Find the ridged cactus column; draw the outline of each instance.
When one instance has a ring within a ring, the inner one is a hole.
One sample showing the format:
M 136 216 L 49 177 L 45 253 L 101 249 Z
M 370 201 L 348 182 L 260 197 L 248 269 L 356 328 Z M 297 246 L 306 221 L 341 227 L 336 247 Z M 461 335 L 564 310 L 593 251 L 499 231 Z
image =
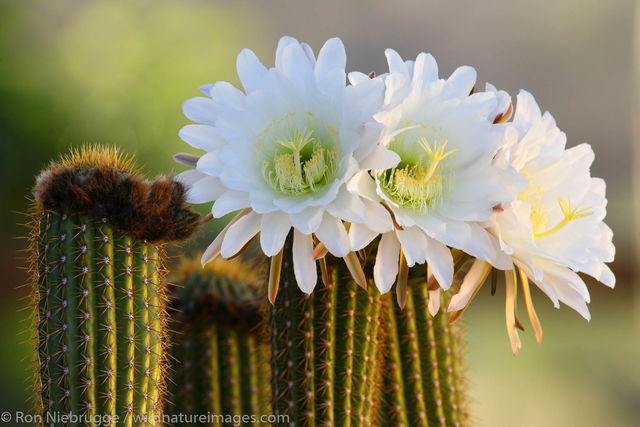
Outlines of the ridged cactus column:
M 297 286 L 293 272 L 291 247 L 288 243 L 284 248 L 279 291 L 271 312 L 272 382 L 272 406 L 275 415 L 287 414 L 291 426 L 314 425 L 325 426 L 376 425 L 375 415 L 378 402 L 376 391 L 378 342 L 380 327 L 381 298 L 375 286 L 369 286 L 367 291 L 361 288 L 352 280 L 342 260 L 336 260 L 327 255 L 327 276 L 324 281 L 319 277 L 315 290 L 309 295 L 302 293 Z
M 429 312 L 429 293 L 426 280 L 409 280 L 406 305 L 403 309 L 398 306 L 395 295 L 391 293 L 385 296 L 385 313 L 384 318 L 386 342 L 384 354 L 383 397 L 382 409 L 380 413 L 380 426 L 455 426 L 466 425 L 468 421 L 462 365 L 462 345 L 461 326 L 457 323 L 449 324 L 449 315 L 441 310 L 433 317 Z M 439 298 L 446 299 L 435 292 L 432 297 Z
M 217 259 L 202 268 L 199 262 L 185 263 L 173 280 L 179 287 L 175 299 L 174 331 L 171 353 L 172 374 L 169 413 L 185 415 L 182 423 L 178 417 L 175 426 L 199 425 L 238 425 L 237 421 L 243 415 L 242 425 L 259 425 L 260 417 L 270 414 L 270 381 L 269 344 L 264 331 L 263 305 L 267 304 L 262 268 L 254 264 Z M 198 420 L 197 415 L 210 415 L 210 419 Z
M 163 396 L 166 323 L 163 254 L 163 245 L 166 241 L 186 238 L 196 228 L 198 216 L 183 205 L 184 189 L 181 184 L 165 178 L 150 182 L 138 177 L 130 161 L 113 149 L 96 147 L 75 151 L 53 164 L 39 176 L 36 184 L 31 247 L 35 323 L 38 331 L 39 393 L 46 425 L 116 425 L 154 425 L 153 418 L 144 422 L 143 416 L 153 417 L 161 413 Z M 62 415 L 71 415 L 77 418 L 64 419 Z

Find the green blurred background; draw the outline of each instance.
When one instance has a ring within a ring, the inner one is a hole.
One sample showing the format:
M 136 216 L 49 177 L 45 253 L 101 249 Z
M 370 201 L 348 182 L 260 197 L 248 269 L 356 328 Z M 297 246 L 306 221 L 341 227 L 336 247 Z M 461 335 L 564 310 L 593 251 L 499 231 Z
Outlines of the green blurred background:
M 25 229 L 18 226 L 28 205 L 26 197 L 37 173 L 55 154 L 85 142 L 113 143 L 136 155 L 150 175 L 182 170 L 170 160 L 173 153 L 190 149 L 176 137 L 179 128 L 188 122 L 181 113 L 181 101 L 196 95 L 199 85 L 223 79 L 236 83 L 235 57 L 242 47 L 250 47 L 271 66 L 278 37 L 288 33 L 318 49 L 326 38 L 340 35 L 347 47 L 349 69 L 386 71 L 383 49 L 391 46 L 407 57 L 424 50 L 434 54 L 444 76 L 463 63 L 477 67 L 480 83 L 488 80 L 515 95 L 521 87 L 533 92 L 543 108 L 551 110 L 572 145 L 589 140 L 597 154 L 592 173 L 608 180 L 609 224 L 614 228 L 617 257 L 612 267 L 619 278 L 615 292 L 591 282 L 593 319 L 589 324 L 569 308 L 555 310 L 542 294 L 533 295 L 545 332 L 542 345 L 536 345 L 531 328 L 521 335 L 525 344 L 518 358 L 511 355 L 504 325 L 503 292 L 492 298 L 483 291 L 464 318 L 468 329 L 468 374 L 474 424 L 488 426 L 640 426 L 640 354 L 638 293 L 634 292 L 635 238 L 632 178 L 640 166 L 633 166 L 634 126 L 638 129 L 638 93 L 634 20 L 637 5 L 631 0 L 604 2 L 597 0 L 514 2 L 506 0 L 484 2 L 327 0 L 323 2 L 159 0 L 148 1 L 0 0 L 0 204 L 0 268 L 5 279 L 0 283 L 0 410 L 29 409 L 26 379 L 30 348 L 17 333 L 26 327 L 18 310 L 27 291 L 15 288 L 26 280 L 17 251 L 25 246 Z M 182 248 L 185 253 L 202 250 L 219 225 L 220 221 Z

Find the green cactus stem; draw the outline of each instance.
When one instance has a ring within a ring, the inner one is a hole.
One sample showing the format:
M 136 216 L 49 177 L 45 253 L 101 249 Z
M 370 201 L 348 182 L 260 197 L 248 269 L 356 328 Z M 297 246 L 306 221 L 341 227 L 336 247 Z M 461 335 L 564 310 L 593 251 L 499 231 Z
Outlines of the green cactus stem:
M 185 263 L 173 281 L 180 287 L 176 293 L 173 342 L 171 348 L 171 376 L 168 411 L 175 415 L 184 414 L 182 419 L 175 417 L 175 426 L 199 425 L 223 426 L 238 425 L 232 417 L 246 416 L 241 425 L 259 425 L 260 417 L 270 414 L 270 383 L 269 344 L 263 329 L 263 305 L 267 304 L 260 267 L 245 262 L 216 260 L 202 268 L 199 262 Z M 203 414 L 211 418 L 198 419 Z
M 54 163 L 39 176 L 34 192 L 35 200 L 31 234 L 31 265 L 34 307 L 34 323 L 37 327 L 38 393 L 38 408 L 46 425 L 74 424 L 73 418 L 67 424 L 62 416 L 72 414 L 77 425 L 154 425 L 154 419 L 137 417 L 161 414 L 164 389 L 166 318 L 165 308 L 167 296 L 163 282 L 165 272 L 163 244 L 167 241 L 187 237 L 196 227 L 199 217 L 183 205 L 185 191 L 181 184 L 165 178 L 150 182 L 139 178 L 130 161 L 113 149 L 84 147 Z
M 377 405 L 376 384 L 379 361 L 377 357 L 380 326 L 381 297 L 374 285 L 368 286 L 368 290 L 364 290 L 355 283 L 343 262 L 328 255 L 322 260 L 317 286 L 310 295 L 303 294 L 298 287 L 293 273 L 292 251 L 289 239 L 283 250 L 279 290 L 272 308 L 270 322 L 272 373 L 272 410 L 275 415 L 288 415 L 289 425 L 356 426 L 376 424 L 375 416 Z
M 385 294 L 385 308 L 383 317 L 385 340 L 382 397 L 379 425 L 386 426 L 459 426 L 468 424 L 468 416 L 465 395 L 464 377 L 462 370 L 462 328 L 459 323 L 449 324 L 449 315 L 441 310 L 433 317 L 429 311 L 429 297 L 438 298 L 438 305 L 446 306 L 446 298 L 438 292 L 429 293 L 426 279 L 409 279 L 404 310 L 400 308 L 393 293 Z M 426 277 L 426 269 L 413 268 L 410 276 Z M 420 270 L 422 274 L 416 274 L 416 270 Z

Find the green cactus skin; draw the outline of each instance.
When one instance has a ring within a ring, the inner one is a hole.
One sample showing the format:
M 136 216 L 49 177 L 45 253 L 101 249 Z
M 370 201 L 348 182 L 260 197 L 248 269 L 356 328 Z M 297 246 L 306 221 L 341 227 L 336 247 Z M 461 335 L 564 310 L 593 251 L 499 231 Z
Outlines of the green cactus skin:
M 166 358 L 167 295 L 164 283 L 164 243 L 188 238 L 198 227 L 199 216 L 185 205 L 186 188 L 168 176 L 147 181 L 139 173 L 132 158 L 121 154 L 115 147 L 83 146 L 64 155 L 39 174 L 34 187 L 29 226 L 28 266 L 32 296 L 30 311 L 32 317 L 34 346 L 37 353 L 34 385 L 36 409 L 45 425 L 155 425 L 162 412 Z
M 37 236 L 38 296 L 38 348 L 40 369 L 43 422 L 48 425 L 62 425 L 46 415 L 83 414 L 89 417 L 117 416 L 118 424 L 135 425 L 132 415 L 157 414 L 161 409 L 163 349 L 165 315 L 162 302 L 166 297 L 162 283 L 162 248 L 144 241 L 138 241 L 113 229 L 106 220 L 100 221 L 86 215 L 69 216 L 48 211 L 40 216 Z M 106 425 L 115 425 L 116 418 L 112 418 Z
M 464 378 L 462 370 L 462 330 L 458 323 L 450 324 L 448 315 L 441 309 L 435 317 L 428 312 L 428 294 L 426 281 L 410 281 L 406 306 L 402 309 L 398 306 L 392 293 L 385 295 L 384 325 L 385 345 L 382 389 L 383 393 L 379 425 L 384 426 L 459 426 L 468 424 L 468 414 L 466 404 Z M 446 307 L 446 297 L 442 297 L 441 307 Z
M 308 296 L 299 290 L 293 272 L 291 247 L 288 243 L 284 249 L 280 287 L 275 303 L 271 310 L 272 388 L 272 410 L 274 415 L 289 415 L 289 425 L 350 426 L 374 425 L 378 398 L 376 394 L 377 351 L 380 327 L 379 316 L 383 300 L 374 285 L 369 286 L 367 291 L 361 288 L 352 280 L 342 261 L 327 257 L 329 281 L 325 286 L 319 274 L 317 288 Z
M 174 426 L 204 425 L 217 426 L 234 426 L 231 416 L 256 416 L 243 421 L 241 425 L 261 425 L 252 421 L 269 414 L 270 381 L 269 348 L 268 340 L 260 328 L 264 325 L 261 305 L 268 303 L 253 275 L 256 267 L 235 261 L 226 262 L 219 259 L 204 267 L 187 265 L 175 281 L 180 287 L 175 303 L 174 328 L 175 332 L 171 349 L 171 380 L 169 398 L 171 403 L 166 410 L 174 415 L 184 414 L 184 423 L 177 417 Z M 195 416 L 211 414 L 210 418 L 198 421 Z

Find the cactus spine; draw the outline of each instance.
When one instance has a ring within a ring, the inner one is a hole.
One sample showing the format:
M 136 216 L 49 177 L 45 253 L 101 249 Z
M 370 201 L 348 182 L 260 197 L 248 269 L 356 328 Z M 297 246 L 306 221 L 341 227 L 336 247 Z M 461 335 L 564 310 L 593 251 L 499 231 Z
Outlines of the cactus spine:
M 173 425 L 237 425 L 231 417 L 256 416 L 243 421 L 242 425 L 258 425 L 259 416 L 269 414 L 270 381 L 269 344 L 262 330 L 262 305 L 267 303 L 254 265 L 233 261 L 228 262 L 218 259 L 202 268 L 199 263 L 189 263 L 184 266 L 175 281 L 181 288 L 177 294 L 174 327 L 176 331 L 171 348 L 172 358 L 171 411 L 175 414 L 184 414 L 184 423 L 178 419 Z M 198 421 L 194 416 L 212 414 L 210 419 Z
M 161 412 L 164 386 L 165 306 L 166 295 L 163 283 L 163 238 L 177 238 L 176 229 L 183 231 L 184 237 L 194 230 L 198 217 L 182 206 L 185 191 L 180 184 L 164 179 L 150 183 L 135 176 L 130 160 L 125 159 L 115 150 L 104 148 L 83 148 L 55 163 L 38 177 L 31 235 L 31 266 L 37 335 L 39 404 L 44 423 L 48 425 L 78 424 L 83 425 L 154 425 L 154 419 L 135 419 L 142 416 L 154 417 Z M 152 237 L 144 228 L 143 212 L 171 215 L 175 230 L 162 235 L 162 225 L 154 228 L 153 236 L 159 238 L 153 243 L 144 237 Z M 173 194 L 172 206 L 158 207 L 159 196 L 167 192 Z M 110 214 L 103 218 L 96 213 Z
M 375 383 L 378 360 L 376 356 L 380 326 L 379 317 L 381 306 L 381 298 L 374 285 L 367 290 L 360 288 L 351 278 L 346 268 L 338 260 L 327 259 L 328 268 L 325 283 L 319 277 L 317 288 L 308 296 L 299 290 L 293 275 L 291 245 L 287 244 L 284 249 L 279 292 L 271 310 L 272 386 L 272 406 L 274 415 L 288 415 L 289 425 L 333 425 L 342 426 L 375 424 L 374 416 L 377 400 Z
M 384 318 L 386 342 L 386 347 L 384 352 L 383 399 L 380 415 L 380 425 L 389 426 L 454 426 L 466 425 L 468 418 L 464 390 L 464 380 L 462 372 L 462 338 L 459 324 L 449 324 L 448 314 L 441 311 L 433 317 L 429 312 L 429 295 L 426 282 L 422 281 L 409 281 L 406 306 L 402 310 L 395 301 L 395 295 L 385 295 L 385 313 Z

